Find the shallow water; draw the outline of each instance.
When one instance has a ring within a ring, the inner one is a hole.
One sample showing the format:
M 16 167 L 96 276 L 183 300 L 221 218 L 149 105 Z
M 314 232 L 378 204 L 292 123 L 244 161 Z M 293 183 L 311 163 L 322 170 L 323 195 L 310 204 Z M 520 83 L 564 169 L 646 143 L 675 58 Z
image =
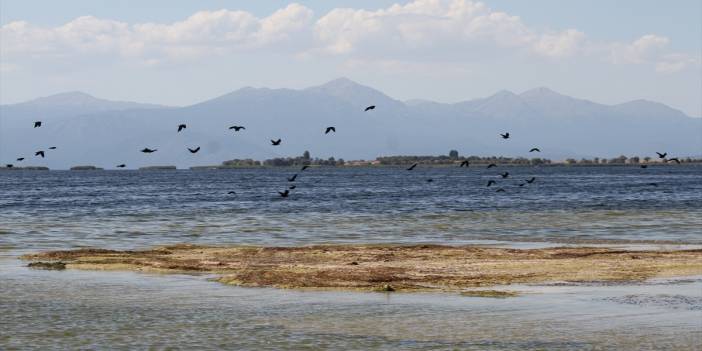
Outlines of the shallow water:
M 695 349 L 702 341 L 702 277 L 629 284 L 510 286 L 525 295 L 506 299 L 466 297 L 453 294 L 431 294 L 312 292 L 239 288 L 208 281 L 206 276 L 141 274 L 128 272 L 46 271 L 28 269 L 16 257 L 23 252 L 80 247 L 137 248 L 180 242 L 215 244 L 240 243 L 267 245 L 355 242 L 438 243 L 449 244 L 474 243 L 518 247 L 533 247 L 584 243 L 632 248 L 685 247 L 702 245 L 702 166 L 636 168 L 632 167 L 506 167 L 515 179 L 500 180 L 497 170 L 446 168 L 417 169 L 411 172 L 395 168 L 311 169 L 300 174 L 291 198 L 281 199 L 277 195 L 295 169 L 263 169 L 208 171 L 0 172 L 0 349 L 277 349 L 486 350 Z M 507 192 L 499 194 L 484 184 L 495 178 Z M 519 188 L 520 180 L 535 176 L 536 183 Z

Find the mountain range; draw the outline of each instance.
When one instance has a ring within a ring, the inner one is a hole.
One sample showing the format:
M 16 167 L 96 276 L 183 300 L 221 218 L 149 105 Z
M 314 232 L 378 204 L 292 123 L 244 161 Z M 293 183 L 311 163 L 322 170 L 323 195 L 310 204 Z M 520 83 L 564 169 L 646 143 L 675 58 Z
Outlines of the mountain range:
M 563 95 L 543 87 L 517 94 L 503 90 L 489 97 L 454 103 L 441 103 L 423 100 L 399 101 L 379 91 L 344 78 L 339 78 L 322 85 L 299 90 L 258 88 L 244 88 L 194 105 L 179 107 L 104 100 L 79 92 L 63 93 L 16 104 L 0 105 L 0 162 L 64 169 L 74 165 L 92 165 L 109 168 L 124 162 L 130 168 L 151 165 L 176 165 L 180 167 L 218 164 L 225 160 L 237 158 L 261 159 L 284 156 L 298 156 L 308 149 L 314 158 L 372 159 L 385 155 L 430 155 L 447 154 L 453 148 L 463 155 L 491 155 L 541 157 L 555 159 L 628 155 L 655 156 L 655 151 L 664 151 L 677 156 L 699 155 L 702 151 L 702 118 L 691 118 L 680 111 L 656 102 L 637 100 L 615 105 L 607 105 Z M 48 150 L 44 159 L 33 156 L 36 150 L 46 150 L 55 145 L 57 150 Z M 235 133 L 227 128 L 232 125 L 244 125 L 247 129 Z M 338 133 L 323 135 L 326 126 L 335 126 Z M 192 154 L 185 147 L 202 146 L 200 153 Z M 138 152 L 145 147 L 159 150 L 149 155 Z M 527 153 L 531 147 L 539 147 L 543 152 L 537 155 Z M 271 146 L 269 139 L 283 139 L 281 146 Z M 504 141 L 498 134 L 509 131 L 512 137 Z M 185 131 L 177 133 L 177 126 L 182 123 L 188 124 Z M 35 129 L 32 122 L 42 120 L 43 126 Z M 377 105 L 375 110 L 363 112 L 367 105 Z M 23 163 L 14 162 L 17 157 L 26 157 Z

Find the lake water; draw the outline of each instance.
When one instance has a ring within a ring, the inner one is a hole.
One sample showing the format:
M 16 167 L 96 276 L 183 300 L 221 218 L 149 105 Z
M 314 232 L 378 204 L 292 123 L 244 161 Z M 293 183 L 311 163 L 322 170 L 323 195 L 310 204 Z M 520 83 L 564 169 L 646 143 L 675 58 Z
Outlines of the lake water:
M 524 292 L 524 296 L 507 299 L 468 298 L 452 294 L 409 294 L 310 292 L 239 288 L 211 282 L 204 276 L 139 274 L 128 272 L 40 271 L 27 269 L 17 258 L 20 253 L 89 246 L 111 248 L 141 248 L 173 243 L 292 245 L 319 243 L 482 243 L 520 247 L 582 243 L 625 246 L 702 246 L 702 167 L 568 167 L 420 168 L 410 172 L 400 168 L 366 168 L 254 169 L 199 171 L 0 171 L 0 311 L 0 349 L 164 349 L 438 349 L 632 349 L 694 349 L 702 343 L 702 277 L 610 286 L 513 286 L 507 288 Z M 292 184 L 297 185 L 288 199 L 276 194 Z M 530 177 L 537 177 L 533 184 L 518 186 Z M 285 178 L 299 172 L 294 184 Z M 498 181 L 497 186 L 485 187 L 490 179 Z M 497 174 L 511 172 L 505 180 Z

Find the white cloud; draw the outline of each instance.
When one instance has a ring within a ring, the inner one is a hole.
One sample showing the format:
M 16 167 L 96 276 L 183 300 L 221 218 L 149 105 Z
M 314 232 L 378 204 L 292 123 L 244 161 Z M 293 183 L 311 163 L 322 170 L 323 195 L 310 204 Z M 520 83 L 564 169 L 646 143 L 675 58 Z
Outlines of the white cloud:
M 429 63 L 449 64 L 508 55 L 526 55 L 549 60 L 564 60 L 581 56 L 603 57 L 613 64 L 649 64 L 659 72 L 675 72 L 697 62 L 684 54 L 669 52 L 669 38 L 651 34 L 645 35 L 630 43 L 592 43 L 584 33 L 575 29 L 555 31 L 540 31 L 528 26 L 517 16 L 492 10 L 482 3 L 468 0 L 416 0 L 403 5 L 397 4 L 377 10 L 342 8 L 334 9 L 315 20 L 312 10 L 295 2 L 261 19 L 246 11 L 221 10 L 197 12 L 182 21 L 170 23 L 128 23 L 89 16 L 79 17 L 61 26 L 50 28 L 39 27 L 23 21 L 12 22 L 0 27 L 0 53 L 5 64 L 21 65 L 23 60 L 51 60 L 59 58 L 89 58 L 93 55 L 100 55 L 114 59 L 131 60 L 147 65 L 194 60 L 204 57 L 232 55 L 241 52 L 257 52 L 262 50 L 286 54 L 293 58 L 336 56 L 350 61 L 385 63 L 390 62 L 425 65 Z

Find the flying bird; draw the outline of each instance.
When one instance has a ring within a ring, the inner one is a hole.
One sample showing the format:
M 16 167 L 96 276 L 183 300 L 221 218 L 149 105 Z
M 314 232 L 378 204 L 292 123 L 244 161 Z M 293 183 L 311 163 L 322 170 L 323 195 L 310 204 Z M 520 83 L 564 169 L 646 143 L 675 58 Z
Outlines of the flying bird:
M 526 183 L 520 183 L 519 186 L 522 187 L 526 185 Z
M 301 169 L 301 171 L 303 171 L 309 168 L 311 166 L 307 165 L 303 165 Z
M 528 152 L 540 152 L 540 149 L 538 148 L 533 148 Z
M 504 133 L 506 134 L 500 134 L 503 139 L 508 139 L 510 137 L 510 133 L 508 132 Z
M 178 127 L 178 128 L 177 132 L 181 132 L 182 130 L 186 129 L 186 124 L 180 124 Z
M 53 146 L 51 147 L 50 147 L 47 149 L 54 150 L 58 148 L 54 146 Z
M 488 169 L 493 168 L 491 167 L 496 167 L 497 165 L 493 163 L 492 163 L 488 165 L 487 168 Z
M 667 152 L 663 153 L 656 152 L 656 153 L 660 159 L 664 159 L 667 155 Z
M 413 170 L 413 169 L 419 164 L 415 163 L 408 168 L 406 169 L 409 171 Z
M 645 165 L 640 165 L 640 167 L 644 169 L 648 167 L 648 165 L 643 164 Z
M 678 164 L 680 164 L 681 163 L 679 159 L 677 158 L 671 158 L 666 161 L 669 162 L 673 161 L 677 163 Z
M 294 182 L 296 180 L 297 174 L 295 174 L 291 177 L 289 177 L 286 179 L 290 182 Z
M 287 189 L 282 192 L 277 192 L 279 193 L 281 197 L 288 197 L 289 195 L 289 190 Z
M 232 195 L 237 193 L 234 191 L 229 191 L 227 194 Z
M 36 153 L 35 151 L 35 156 L 41 156 L 43 159 L 45 155 L 44 156 L 44 151 L 37 151 Z
M 365 108 L 364 112 L 367 111 L 375 109 L 376 106 L 374 105 L 370 105 L 372 106 L 369 106 Z
M 188 148 L 189 151 L 194 154 L 195 153 L 197 153 L 200 149 L 199 145 L 198 147 L 194 149 Z
M 487 187 L 489 187 L 494 184 L 496 184 L 496 181 L 492 180 L 489 180 L 487 184 Z
M 273 146 L 277 146 L 280 145 L 282 140 L 280 138 L 276 140 L 270 140 Z
M 6 167 L 9 168 L 13 168 L 13 164 L 6 164 Z
M 41 121 L 35 121 L 34 124 L 34 128 L 36 128 L 41 127 L 42 123 Z
M 24 160 L 24 157 L 20 157 L 20 158 L 15 159 L 20 162 Z
M 335 127 L 331 126 L 333 127 L 327 127 L 325 131 L 325 134 L 328 134 L 329 132 L 333 132 L 335 133 L 336 131 Z
M 290 185 L 288 189 L 292 190 L 296 188 L 296 186 L 295 185 L 291 185 L 291 187 Z
M 462 161 L 459 167 L 469 167 L 469 161 L 467 160 L 463 160 L 465 161 Z
M 119 164 L 121 165 L 117 165 L 116 168 L 124 168 L 127 166 L 124 164 Z
M 153 149 L 145 148 L 141 150 L 141 152 L 146 153 L 152 153 L 157 151 L 157 149 Z
M 534 182 L 536 178 L 534 177 L 531 178 L 526 180 L 525 181 L 530 184 Z
M 657 188 L 658 184 L 656 183 L 649 183 L 648 185 L 652 186 L 656 186 Z
M 507 178 L 509 176 L 509 172 L 505 172 L 501 174 L 500 174 L 502 178 Z
M 506 191 L 502 188 L 499 188 L 495 191 L 498 192 L 504 192 Z
M 433 182 L 433 179 L 431 178 L 427 179 L 426 181 L 430 183 L 431 182 Z
M 233 126 L 229 127 L 230 131 L 232 129 L 237 132 L 243 129 L 245 130 L 246 128 L 243 126 Z

